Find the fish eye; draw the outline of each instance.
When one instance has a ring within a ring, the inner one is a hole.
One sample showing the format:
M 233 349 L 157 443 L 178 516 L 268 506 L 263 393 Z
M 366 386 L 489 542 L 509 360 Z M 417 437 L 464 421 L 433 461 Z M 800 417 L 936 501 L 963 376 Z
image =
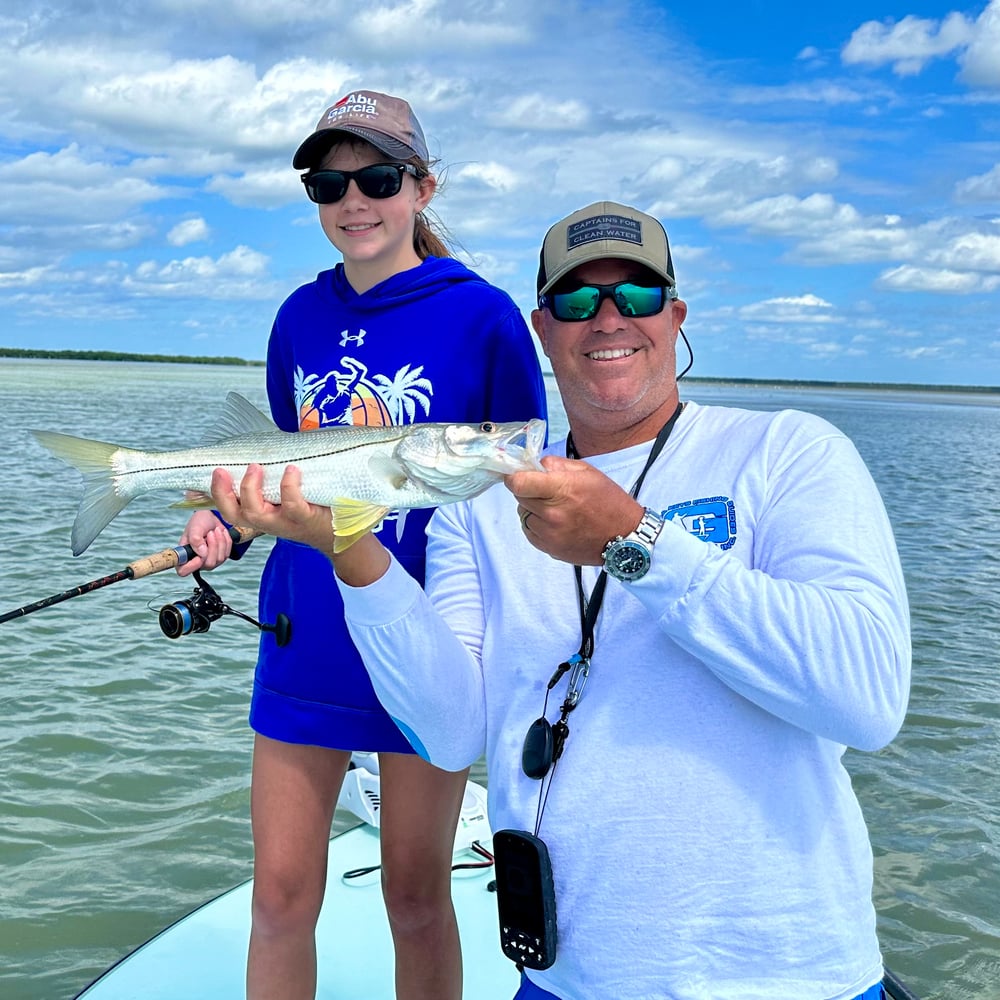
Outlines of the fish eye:
M 484 433 L 491 433 L 497 430 L 497 424 L 489 421 L 485 421 L 480 426 L 480 431 Z

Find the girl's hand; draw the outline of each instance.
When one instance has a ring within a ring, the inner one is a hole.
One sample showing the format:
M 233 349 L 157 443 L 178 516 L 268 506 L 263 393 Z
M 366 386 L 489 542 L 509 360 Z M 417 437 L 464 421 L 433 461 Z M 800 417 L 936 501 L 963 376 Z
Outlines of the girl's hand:
M 176 569 L 177 574 L 183 578 L 198 570 L 211 570 L 216 568 L 228 559 L 232 549 L 232 539 L 226 527 L 210 510 L 198 510 L 191 517 L 180 538 L 180 545 L 190 545 L 197 555 Z

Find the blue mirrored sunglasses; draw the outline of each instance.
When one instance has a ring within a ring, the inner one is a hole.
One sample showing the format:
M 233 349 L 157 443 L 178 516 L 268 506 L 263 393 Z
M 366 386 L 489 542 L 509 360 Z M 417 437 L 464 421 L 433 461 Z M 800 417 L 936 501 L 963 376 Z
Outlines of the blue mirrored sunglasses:
M 539 307 L 548 309 L 556 319 L 566 322 L 584 321 L 595 317 L 606 297 L 612 299 L 621 315 L 629 317 L 648 317 L 661 312 L 666 302 L 677 297 L 676 289 L 665 285 L 643 286 L 630 281 L 623 281 L 612 284 L 584 284 L 566 292 L 551 291 L 539 297 Z

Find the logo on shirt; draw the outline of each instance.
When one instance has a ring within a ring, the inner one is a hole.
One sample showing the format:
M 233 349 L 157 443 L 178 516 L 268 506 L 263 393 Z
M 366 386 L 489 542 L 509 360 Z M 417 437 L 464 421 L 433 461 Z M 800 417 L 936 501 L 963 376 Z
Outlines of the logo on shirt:
M 341 331 L 339 346 L 345 347 L 352 343 L 360 347 L 364 346 L 364 342 L 367 332 L 363 329 L 359 329 L 357 334 L 350 334 L 348 329 Z
M 414 422 L 421 409 L 426 417 L 430 412 L 433 385 L 423 375 L 423 366 L 404 365 L 392 376 L 380 373 L 371 374 L 364 363 L 346 355 L 340 359 L 340 367 L 322 374 L 307 374 L 300 368 L 296 369 L 294 391 L 299 414 L 300 429 L 345 425 L 388 426 Z
M 672 505 L 663 512 L 663 518 L 679 523 L 689 533 L 707 542 L 715 543 L 722 549 L 730 549 L 736 542 L 736 519 L 734 502 L 726 497 L 712 497 L 687 501 Z
M 370 372 L 365 364 L 356 358 L 343 356 L 338 367 L 321 374 L 307 374 L 300 365 L 294 371 L 294 394 L 299 415 L 299 428 L 303 431 L 322 427 L 351 426 L 386 426 L 413 423 L 422 409 L 424 417 L 430 414 L 433 385 L 423 374 L 423 366 L 404 365 L 392 375 Z M 393 511 L 373 530 L 379 532 L 386 521 L 397 521 L 397 539 L 401 533 L 405 512 Z M 366 332 L 361 329 L 356 337 L 343 330 L 344 341 L 363 341 Z

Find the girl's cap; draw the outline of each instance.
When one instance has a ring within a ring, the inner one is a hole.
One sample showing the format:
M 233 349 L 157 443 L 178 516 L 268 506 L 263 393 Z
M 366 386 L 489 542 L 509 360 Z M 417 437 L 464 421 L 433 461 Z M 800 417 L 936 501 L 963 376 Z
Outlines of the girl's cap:
M 363 90 L 352 92 L 339 100 L 324 113 L 312 134 L 302 142 L 293 157 L 293 167 L 300 170 L 316 168 L 336 140 L 338 133 L 347 133 L 365 140 L 394 160 L 405 161 L 415 156 L 427 164 L 429 157 L 426 143 L 421 127 L 410 106 L 405 100 L 376 92 Z

